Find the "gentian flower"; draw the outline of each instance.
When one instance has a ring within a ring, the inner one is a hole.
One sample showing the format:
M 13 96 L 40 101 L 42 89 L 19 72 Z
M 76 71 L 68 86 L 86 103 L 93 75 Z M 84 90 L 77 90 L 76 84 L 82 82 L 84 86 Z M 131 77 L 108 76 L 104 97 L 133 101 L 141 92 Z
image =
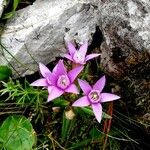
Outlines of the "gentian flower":
M 88 42 L 86 42 L 78 49 L 80 50 L 76 50 L 76 49 L 72 43 L 70 42 L 68 42 L 67 45 L 69 52 L 69 54 L 65 54 L 64 57 L 74 62 L 75 64 L 79 64 L 84 65 L 87 61 L 96 57 L 100 55 L 101 54 L 97 54 L 93 53 L 95 54 L 86 55 L 88 46 Z
M 44 65 L 45 64 L 39 63 L 39 69 L 41 74 L 43 78 L 37 80 L 30 84 L 32 86 L 42 86 L 47 87 L 51 85 L 51 83 L 49 79 L 50 74 L 51 76 L 51 71 Z
M 106 102 L 107 102 L 119 99 L 120 97 L 116 95 L 109 93 L 102 93 L 103 88 L 104 88 L 106 80 L 104 75 L 103 77 L 98 80 L 93 86 L 90 86 L 88 82 L 79 79 L 78 82 L 84 94 L 84 96 L 80 98 L 76 101 L 74 102 L 72 106 L 82 107 L 91 105 L 92 108 L 95 116 L 98 122 L 101 122 L 102 116 L 102 107 L 101 103 Z
M 64 65 L 63 60 L 60 60 L 56 66 L 54 68 L 51 74 L 48 78 L 51 83 L 50 87 L 49 85 L 48 88 L 49 97 L 48 95 L 48 101 L 50 101 L 60 96 L 64 93 L 66 92 L 69 93 L 79 94 L 77 87 L 74 83 L 73 83 L 76 78 L 81 71 L 82 71 L 83 67 L 84 66 L 77 67 L 74 69 L 73 69 L 67 73 L 66 69 Z

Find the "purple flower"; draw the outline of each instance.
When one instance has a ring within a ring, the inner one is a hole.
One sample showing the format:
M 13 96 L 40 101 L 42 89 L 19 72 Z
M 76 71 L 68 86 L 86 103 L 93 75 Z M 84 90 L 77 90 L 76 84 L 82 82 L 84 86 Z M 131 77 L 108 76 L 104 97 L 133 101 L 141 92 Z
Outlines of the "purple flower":
M 60 60 L 56 66 L 54 68 L 51 74 L 48 78 L 51 83 L 50 87 L 49 85 L 48 88 L 49 97 L 48 95 L 48 101 L 50 101 L 60 96 L 64 93 L 66 92 L 69 93 L 79 94 L 78 90 L 75 84 L 73 83 L 76 78 L 81 71 L 82 71 L 83 67 L 81 66 L 74 69 L 73 69 L 67 73 L 67 72 L 62 60 Z
M 96 118 L 99 121 L 97 122 L 101 122 L 102 116 L 102 107 L 101 103 L 106 102 L 107 102 L 119 99 L 120 97 L 116 95 L 109 93 L 102 93 L 103 88 L 104 88 L 106 80 L 104 75 L 102 78 L 101 78 L 91 87 L 88 82 L 79 79 L 78 81 L 81 88 L 84 94 L 84 96 L 80 98 L 76 101 L 74 102 L 72 106 L 82 107 L 91 105 Z
M 39 64 L 39 69 L 41 74 L 43 78 L 37 80 L 32 83 L 31 82 L 31 86 L 42 86 L 47 87 L 51 85 L 51 81 L 49 79 L 50 74 L 51 76 L 51 72 L 44 64 L 40 63 Z
M 43 78 L 37 80 L 32 83 L 31 82 L 31 86 L 43 86 L 48 88 L 48 94 L 49 92 L 48 101 L 50 101 L 60 96 L 64 93 L 66 92 L 69 93 L 79 94 L 78 90 L 75 84 L 73 83 L 76 78 L 81 71 L 83 70 L 83 66 L 77 67 L 74 69 L 73 69 L 67 73 L 66 69 L 63 63 L 63 60 L 60 60 L 56 66 L 54 68 L 52 72 L 44 65 L 41 63 L 39 63 L 39 65 L 40 71 L 43 77 Z
M 99 56 L 101 54 L 91 54 L 86 56 L 88 46 L 88 42 L 86 42 L 78 49 L 80 50 L 76 50 L 76 49 L 72 43 L 70 42 L 68 42 L 67 45 L 69 52 L 69 54 L 65 54 L 64 57 L 72 61 L 76 64 L 80 64 L 83 65 L 89 60 L 94 58 L 95 57 Z

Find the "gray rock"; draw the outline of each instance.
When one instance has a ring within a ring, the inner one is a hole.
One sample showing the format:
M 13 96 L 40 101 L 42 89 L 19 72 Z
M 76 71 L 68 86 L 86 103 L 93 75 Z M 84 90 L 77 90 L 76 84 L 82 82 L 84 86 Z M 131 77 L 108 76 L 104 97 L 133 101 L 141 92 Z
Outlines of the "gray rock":
M 149 53 L 150 47 L 150 3 L 146 0 L 131 0 L 127 1 L 123 0 L 73 0 L 37 0 L 34 4 L 18 11 L 15 16 L 7 22 L 5 29 L 1 37 L 1 42 L 5 48 L 1 48 L 0 61 L 3 65 L 8 63 L 22 76 L 35 72 L 38 68 L 37 62 L 41 62 L 47 64 L 65 52 L 65 41 L 70 41 L 74 40 L 78 43 L 82 43 L 86 40 L 92 41 L 92 35 L 95 31 L 95 27 L 99 26 L 105 40 L 102 46 L 102 56 L 101 63 L 102 65 L 107 64 L 112 67 L 105 67 L 106 73 L 108 73 L 112 76 L 117 77 L 122 76 L 126 68 L 132 66 L 131 59 L 136 57 L 140 58 L 140 56 L 144 52 Z M 121 74 L 118 76 L 113 66 L 118 67 Z M 112 64 L 109 65 L 106 60 L 111 60 Z M 108 59 L 103 59 L 106 54 Z M 140 60 L 134 62 L 138 64 Z M 115 56 L 116 52 L 119 56 Z
M 0 19 L 2 14 L 3 13 L 5 0 L 0 0 Z
M 138 64 L 142 61 L 144 61 L 148 59 L 148 55 L 143 55 L 143 53 L 149 53 L 150 55 L 150 1 L 144 0 L 127 0 L 129 1 L 121 0 L 104 0 L 99 6 L 99 10 L 101 10 L 101 16 L 99 22 L 101 22 L 101 29 L 105 38 L 105 40 L 101 47 L 102 51 L 102 57 L 101 62 L 103 66 L 106 66 L 105 69 L 107 73 L 116 78 L 121 78 L 119 77 L 124 76 L 123 73 L 133 66 Z M 104 58 L 107 57 L 107 59 Z
M 101 10 L 101 15 L 100 22 L 102 22 L 102 28 L 104 32 L 104 35 L 106 39 L 107 45 L 110 45 L 111 47 L 115 47 L 115 41 L 112 41 L 110 35 L 111 34 L 107 32 L 111 32 L 112 35 L 121 40 L 128 41 L 135 48 L 140 51 L 145 50 L 150 50 L 150 1 L 144 0 L 127 0 L 129 1 L 123 0 L 104 0 L 104 2 L 101 2 L 101 5 L 99 5 L 99 10 Z
M 141 122 L 149 124 L 150 122 L 148 115 L 150 111 L 150 73 L 149 75 L 150 69 L 150 56 L 149 58 L 150 52 L 150 1 L 144 0 L 103 0 L 99 6 L 99 10 L 101 10 L 101 15 L 100 19 L 101 25 L 101 29 L 105 38 L 104 42 L 101 45 L 101 53 L 102 51 L 100 63 L 105 73 L 109 74 L 109 75 L 122 81 L 121 83 L 122 93 L 121 95 L 127 106 L 129 108 L 135 112 L 136 116 Z
M 38 68 L 38 62 L 43 62 L 41 63 L 47 64 L 66 51 L 64 47 L 65 41 L 75 40 L 81 43 L 86 40 L 91 39 L 91 34 L 95 32 L 95 25 L 98 24 L 98 10 L 93 6 L 95 2 L 86 1 L 82 0 L 78 1 L 66 0 L 65 1 L 59 0 L 37 0 L 34 4 L 28 7 L 18 11 L 15 16 L 7 22 L 5 29 L 1 37 L 1 42 L 4 47 L 1 48 L 3 53 L 0 54 L 0 61 L 2 64 L 6 64 L 10 61 L 10 65 L 19 73 L 17 74 L 14 71 L 14 75 L 18 76 L 18 74 L 22 76 L 35 72 Z

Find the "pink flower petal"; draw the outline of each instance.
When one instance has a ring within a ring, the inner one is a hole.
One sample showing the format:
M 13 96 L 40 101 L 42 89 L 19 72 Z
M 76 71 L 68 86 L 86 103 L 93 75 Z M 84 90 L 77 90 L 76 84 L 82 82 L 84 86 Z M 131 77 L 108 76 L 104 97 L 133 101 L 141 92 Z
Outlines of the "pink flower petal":
M 85 60 L 87 61 L 94 58 L 99 56 L 101 54 L 89 54 L 91 55 L 87 55 Z
M 80 107 L 89 106 L 90 104 L 89 100 L 88 100 L 87 96 L 84 96 L 78 99 L 78 100 L 74 102 L 72 106 Z
M 52 86 L 49 86 L 48 89 L 48 93 L 49 93 L 47 101 L 49 101 L 47 102 L 51 101 L 56 98 L 60 96 L 65 92 L 61 90 L 56 87 Z
M 74 45 L 70 42 L 68 42 L 67 45 L 69 52 L 71 56 L 75 53 L 76 49 Z
M 89 93 L 92 89 L 88 82 L 84 81 L 85 80 L 78 79 L 78 82 L 81 88 L 85 95 L 88 95 Z
M 68 72 L 68 76 L 71 82 L 72 84 L 76 78 L 81 71 L 82 71 L 84 67 L 82 66 L 78 67 L 77 67 Z
M 83 56 L 85 58 L 87 51 L 88 46 L 88 42 L 87 41 L 82 45 L 81 46 L 79 49 L 79 51 Z
M 104 75 L 103 77 L 102 77 L 94 84 L 93 89 L 98 90 L 101 92 L 103 89 L 105 85 L 106 81 L 106 79 Z
M 73 61 L 72 57 L 70 57 L 72 56 L 68 54 L 64 54 L 64 57 L 68 59 L 69 60 Z
M 57 74 L 56 75 L 56 76 L 63 75 L 67 74 L 67 72 L 63 62 L 63 60 L 59 60 L 58 65 L 57 63 L 53 70 L 53 73 Z
M 48 84 L 45 78 L 41 78 L 43 79 L 39 79 L 30 84 L 32 86 L 48 86 Z
M 95 116 L 98 122 L 100 123 L 102 118 L 102 107 L 100 103 L 95 103 L 97 104 L 92 104 L 92 108 Z
M 51 75 L 46 78 L 49 84 L 50 83 L 52 84 L 50 85 L 56 86 L 57 84 L 58 76 L 57 78 L 56 74 L 52 73 Z
M 40 63 L 39 64 L 39 68 L 41 73 L 43 77 L 45 77 L 50 74 L 51 74 L 51 72 L 44 64 Z
M 79 92 L 77 86 L 74 84 L 72 84 L 64 91 L 70 93 L 79 94 Z
M 119 99 L 120 97 L 114 94 L 108 93 L 101 93 L 101 102 L 107 102 Z

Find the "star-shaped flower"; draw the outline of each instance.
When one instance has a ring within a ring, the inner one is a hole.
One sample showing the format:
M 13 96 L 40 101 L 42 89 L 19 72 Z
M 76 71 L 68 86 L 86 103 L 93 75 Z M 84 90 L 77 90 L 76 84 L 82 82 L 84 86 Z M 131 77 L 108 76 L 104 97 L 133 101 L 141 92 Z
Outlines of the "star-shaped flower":
M 67 71 L 64 65 L 63 60 L 60 60 L 56 66 L 54 68 L 50 76 L 49 75 L 49 80 L 51 83 L 50 87 L 49 85 L 48 88 L 49 97 L 48 95 L 48 101 L 50 101 L 60 96 L 64 93 L 67 92 L 67 93 L 71 93 L 78 94 L 79 93 L 77 87 L 74 83 L 74 81 L 80 72 L 82 71 L 83 67 L 84 66 L 77 67 L 74 69 L 73 69 L 67 73 Z
M 76 49 L 72 43 L 70 42 L 68 42 L 67 45 L 69 52 L 69 54 L 65 54 L 64 57 L 74 62 L 75 64 L 79 64 L 84 65 L 87 61 L 96 57 L 100 55 L 101 54 L 97 54 L 93 53 L 95 54 L 86 55 L 88 46 L 88 42 L 86 42 L 78 49 L 80 50 L 76 50 Z
M 119 99 L 120 97 L 114 94 L 108 93 L 103 93 L 102 91 L 105 85 L 106 81 L 105 76 L 104 76 L 98 80 L 93 86 L 90 86 L 88 82 L 79 79 L 78 82 L 84 94 L 84 96 L 80 98 L 76 101 L 74 102 L 72 106 L 82 107 L 91 105 L 95 116 L 98 122 L 101 122 L 102 116 L 102 107 L 101 103 L 106 102 L 107 102 Z

